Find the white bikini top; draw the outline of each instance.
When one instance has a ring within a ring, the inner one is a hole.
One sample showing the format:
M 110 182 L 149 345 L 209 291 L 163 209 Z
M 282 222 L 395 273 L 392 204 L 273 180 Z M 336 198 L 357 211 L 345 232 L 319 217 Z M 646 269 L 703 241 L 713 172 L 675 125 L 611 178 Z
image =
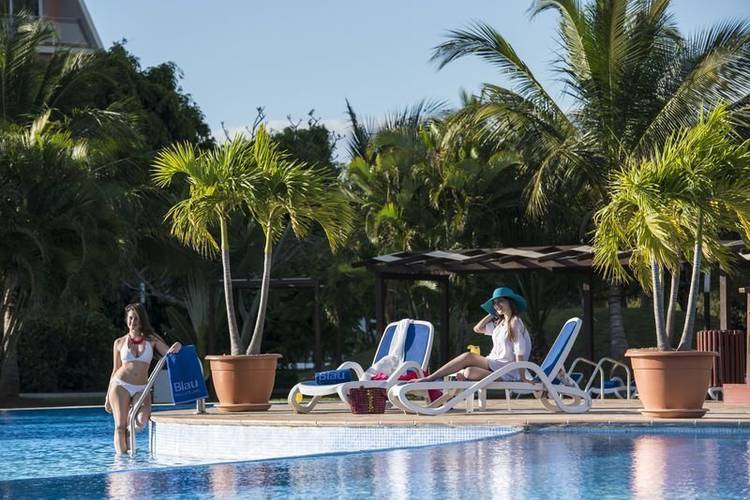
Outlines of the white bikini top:
M 120 358 L 123 363 L 128 362 L 139 362 L 150 363 L 153 357 L 153 349 L 152 344 L 148 339 L 145 343 L 144 349 L 140 356 L 134 356 L 129 347 L 127 341 L 123 342 L 120 352 Z

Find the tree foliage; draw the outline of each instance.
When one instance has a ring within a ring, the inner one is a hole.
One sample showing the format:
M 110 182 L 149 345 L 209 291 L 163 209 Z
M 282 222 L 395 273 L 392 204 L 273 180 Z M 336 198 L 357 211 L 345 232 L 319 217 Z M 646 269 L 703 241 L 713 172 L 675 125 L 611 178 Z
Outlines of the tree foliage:
M 630 267 L 644 288 L 651 289 L 654 297 L 657 338 L 660 350 L 669 348 L 669 333 L 666 327 L 663 302 L 663 267 L 676 271 L 684 257 L 693 260 L 693 271 L 685 325 L 679 347 L 686 350 L 691 347 L 696 304 L 697 284 L 702 265 L 717 263 L 728 272 L 732 256 L 721 240 L 727 234 L 737 233 L 750 240 L 750 141 L 739 142 L 725 106 L 719 106 L 691 127 L 678 131 L 667 139 L 663 147 L 653 152 L 650 158 L 616 173 L 611 182 L 612 197 L 609 203 L 597 212 L 595 240 L 596 251 L 594 263 L 606 276 L 616 280 L 628 279 L 628 275 L 619 257 L 618 249 L 631 250 Z

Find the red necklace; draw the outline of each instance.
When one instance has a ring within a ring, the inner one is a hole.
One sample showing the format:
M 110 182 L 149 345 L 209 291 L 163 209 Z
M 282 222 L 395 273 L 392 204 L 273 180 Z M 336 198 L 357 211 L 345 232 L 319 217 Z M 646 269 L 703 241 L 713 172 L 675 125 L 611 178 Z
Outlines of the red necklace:
M 137 339 L 129 335 L 129 342 L 135 345 L 140 345 L 145 340 L 145 336 L 141 336 Z

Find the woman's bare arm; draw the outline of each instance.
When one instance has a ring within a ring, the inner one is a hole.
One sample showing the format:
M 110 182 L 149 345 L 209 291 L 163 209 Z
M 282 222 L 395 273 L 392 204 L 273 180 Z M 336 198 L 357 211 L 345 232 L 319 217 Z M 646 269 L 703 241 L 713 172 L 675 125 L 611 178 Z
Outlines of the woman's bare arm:
M 484 329 L 487 323 L 493 319 L 493 317 L 492 316 L 488 314 L 483 318 L 474 326 L 473 331 L 478 334 L 484 335 L 485 333 L 485 329 Z
M 117 371 L 120 367 L 122 363 L 119 354 L 120 349 L 121 339 L 117 338 L 113 343 L 113 368 L 111 373 L 110 380 L 112 379 Z M 111 407 L 108 399 L 109 391 L 108 389 L 105 398 L 105 411 L 111 411 Z
M 154 346 L 155 350 L 162 356 L 164 356 L 170 352 L 179 352 L 182 346 L 180 342 L 175 342 L 172 346 L 168 346 L 164 340 L 159 336 L 155 334 Z

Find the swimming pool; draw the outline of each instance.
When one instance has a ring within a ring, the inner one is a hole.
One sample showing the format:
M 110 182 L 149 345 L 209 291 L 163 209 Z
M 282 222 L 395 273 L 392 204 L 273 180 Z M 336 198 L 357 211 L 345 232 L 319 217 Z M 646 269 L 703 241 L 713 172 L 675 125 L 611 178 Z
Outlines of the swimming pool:
M 207 462 L 195 459 L 159 461 L 148 454 L 148 432 L 140 432 L 137 437 L 137 455 L 133 459 L 127 456 L 117 457 L 113 451 L 113 434 L 114 428 L 112 416 L 100 408 L 62 409 L 47 410 L 0 410 L 0 480 L 67 476 L 73 474 L 105 473 L 115 471 L 203 463 Z
M 112 460 L 110 423 L 94 410 L 57 410 L 56 424 L 49 425 L 49 412 L 0 412 L 0 444 L 2 448 L 0 496 L 4 498 L 114 497 L 199 498 L 223 497 L 306 498 L 358 497 L 395 498 L 461 498 L 746 498 L 750 496 L 750 433 L 746 429 L 707 427 L 599 427 L 543 428 L 501 438 L 423 448 L 248 462 L 176 466 L 147 457 L 146 436 L 142 436 L 141 453 L 134 459 Z M 37 471 L 33 476 L 19 472 L 25 469 Z

